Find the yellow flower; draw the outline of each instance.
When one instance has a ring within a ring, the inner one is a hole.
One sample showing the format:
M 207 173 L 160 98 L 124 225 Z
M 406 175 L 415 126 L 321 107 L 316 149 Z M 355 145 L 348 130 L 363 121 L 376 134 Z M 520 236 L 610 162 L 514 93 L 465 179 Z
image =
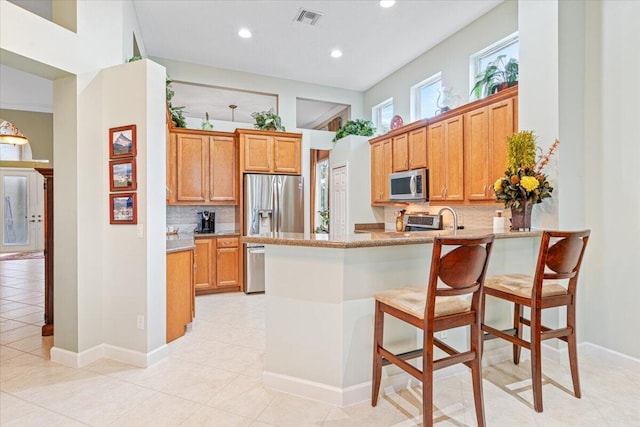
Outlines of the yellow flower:
M 539 185 L 539 181 L 534 177 L 528 176 L 524 176 L 520 181 L 520 185 L 525 188 L 526 192 L 530 192 L 536 189 Z
M 496 180 L 494 184 L 494 191 L 497 192 L 501 191 L 503 186 L 503 178 L 500 178 Z

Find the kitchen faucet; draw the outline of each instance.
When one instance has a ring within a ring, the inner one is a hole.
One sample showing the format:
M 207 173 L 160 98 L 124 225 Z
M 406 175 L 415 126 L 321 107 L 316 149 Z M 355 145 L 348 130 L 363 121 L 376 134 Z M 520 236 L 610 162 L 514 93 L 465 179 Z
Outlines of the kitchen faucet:
M 458 228 L 458 218 L 456 213 L 453 208 L 446 206 L 444 207 L 443 207 L 439 210 L 438 215 L 441 215 L 443 211 L 449 211 L 452 215 L 453 221 L 453 225 L 454 233 L 456 233 Z

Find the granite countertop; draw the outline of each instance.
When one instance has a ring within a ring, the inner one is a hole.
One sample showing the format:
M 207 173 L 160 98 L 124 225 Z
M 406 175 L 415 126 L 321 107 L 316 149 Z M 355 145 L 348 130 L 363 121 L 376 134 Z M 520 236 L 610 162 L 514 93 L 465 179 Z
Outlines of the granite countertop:
M 493 233 L 493 229 L 460 229 L 454 234 L 454 230 L 438 230 L 419 232 L 377 232 L 339 235 L 327 234 L 291 233 L 273 233 L 242 237 L 242 243 L 252 243 L 297 246 L 336 248 L 357 248 L 406 245 L 432 243 L 435 236 L 459 236 L 463 237 L 495 234 L 495 239 L 504 239 L 542 236 L 542 231 L 540 230 Z
M 183 234 L 180 233 L 176 234 L 171 234 L 166 236 L 166 253 L 177 252 L 187 250 L 193 250 L 195 247 L 193 234 Z

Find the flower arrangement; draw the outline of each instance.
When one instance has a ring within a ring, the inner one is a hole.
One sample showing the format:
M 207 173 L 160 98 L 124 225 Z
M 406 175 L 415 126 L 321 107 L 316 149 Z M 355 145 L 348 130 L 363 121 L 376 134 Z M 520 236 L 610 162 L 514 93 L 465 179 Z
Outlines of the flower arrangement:
M 542 155 L 541 150 L 536 144 L 536 138 L 532 131 L 519 131 L 508 138 L 508 165 L 504 176 L 497 179 L 494 184 L 494 189 L 497 201 L 503 202 L 505 207 L 518 210 L 522 210 L 525 204 L 541 203 L 545 199 L 551 197 L 553 189 L 546 175 L 542 171 L 557 148 L 559 140 L 555 141 L 546 154 Z M 536 151 L 540 152 L 536 160 Z

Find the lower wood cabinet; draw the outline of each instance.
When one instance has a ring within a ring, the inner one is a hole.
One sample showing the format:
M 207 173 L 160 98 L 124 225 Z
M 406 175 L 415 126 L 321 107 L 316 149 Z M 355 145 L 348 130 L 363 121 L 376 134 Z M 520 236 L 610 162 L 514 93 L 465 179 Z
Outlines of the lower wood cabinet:
M 195 285 L 196 295 L 202 295 L 211 293 L 240 291 L 240 277 L 239 273 L 240 261 L 240 254 L 239 237 L 201 237 L 195 239 L 196 252 L 195 261 L 196 268 L 195 279 Z
M 184 335 L 186 325 L 192 322 L 195 312 L 194 298 L 195 294 L 193 284 L 194 258 L 193 250 L 192 249 L 166 254 L 166 342 L 168 343 Z

